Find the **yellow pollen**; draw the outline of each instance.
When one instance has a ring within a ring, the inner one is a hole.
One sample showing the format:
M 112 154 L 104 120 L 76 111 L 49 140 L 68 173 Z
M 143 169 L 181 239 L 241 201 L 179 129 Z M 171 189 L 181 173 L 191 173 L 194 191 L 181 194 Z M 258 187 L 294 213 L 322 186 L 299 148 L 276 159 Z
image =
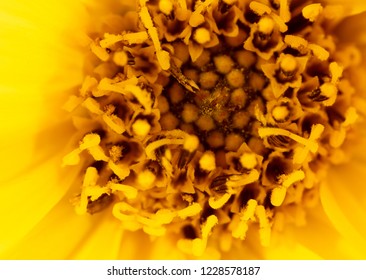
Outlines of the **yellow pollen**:
M 151 171 L 147 170 L 143 170 L 142 172 L 138 174 L 137 182 L 139 186 L 141 186 L 142 189 L 147 189 L 151 187 L 156 179 L 156 177 Z
M 126 53 L 127 52 L 121 51 L 120 52 L 116 52 L 113 57 L 113 60 L 116 65 L 121 66 L 125 66 L 128 62 L 128 57 Z
M 280 67 L 283 71 L 288 72 L 292 72 L 296 70 L 298 65 L 296 59 L 291 55 L 285 55 L 280 62 Z
M 199 140 L 197 136 L 193 135 L 188 135 L 185 139 L 183 146 L 184 149 L 190 152 L 192 152 L 196 150 L 198 148 L 199 144 Z
M 207 43 L 211 40 L 211 36 L 209 30 L 205 29 L 207 28 L 200 27 L 195 30 L 194 33 L 193 37 L 196 42 L 202 45 Z
M 171 0 L 159 0 L 159 7 L 160 11 L 166 15 L 168 15 L 172 12 L 173 8 L 173 4 Z
M 133 132 L 138 136 L 145 137 L 149 132 L 151 128 L 151 126 L 147 120 L 139 119 L 133 123 L 132 128 Z
M 256 167 L 257 163 L 256 155 L 253 153 L 244 153 L 240 158 L 240 162 L 243 167 L 247 169 L 252 169 Z
M 268 35 L 272 33 L 274 29 L 274 22 L 271 18 L 267 17 L 262 17 L 258 23 L 258 31 L 264 34 L 268 34 Z
M 289 115 L 289 110 L 287 106 L 277 106 L 273 108 L 272 113 L 273 118 L 278 121 L 285 120 Z
M 120 146 L 112 146 L 110 150 L 109 149 L 109 153 L 110 157 L 113 162 L 117 162 L 122 156 L 122 150 Z
M 199 161 L 200 168 L 207 171 L 212 171 L 216 169 L 215 154 L 211 151 L 206 151 L 202 156 Z

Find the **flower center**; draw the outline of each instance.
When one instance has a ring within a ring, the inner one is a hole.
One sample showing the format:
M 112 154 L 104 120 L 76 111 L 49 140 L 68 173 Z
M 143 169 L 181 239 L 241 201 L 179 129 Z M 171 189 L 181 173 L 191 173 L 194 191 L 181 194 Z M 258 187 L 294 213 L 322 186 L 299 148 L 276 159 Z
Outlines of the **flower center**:
M 112 212 L 126 230 L 142 230 L 151 236 L 176 235 L 180 250 L 197 256 L 202 255 L 210 244 L 220 244 L 227 249 L 234 240 L 245 240 L 250 228 L 258 228 L 261 245 L 269 245 L 271 235 L 290 222 L 302 224 L 304 210 L 316 201 L 322 173 L 329 163 L 336 162 L 342 145 L 358 116 L 352 96 L 353 89 L 348 79 L 359 63 L 350 57 L 350 53 L 359 53 L 355 46 L 343 45 L 333 37 L 329 28 L 336 19 L 327 9 L 310 1 L 290 3 L 286 1 L 271 1 L 267 4 L 255 1 L 236 1 L 214 0 L 199 1 L 173 0 L 139 0 L 136 10 L 124 12 L 121 16 L 121 32 L 116 34 L 104 31 L 91 39 L 92 69 L 88 72 L 79 94 L 71 97 L 64 108 L 73 113 L 75 124 L 82 136 L 78 147 L 65 156 L 64 165 L 85 165 L 85 173 L 80 194 L 75 199 L 76 211 L 81 214 L 98 212 L 113 205 Z

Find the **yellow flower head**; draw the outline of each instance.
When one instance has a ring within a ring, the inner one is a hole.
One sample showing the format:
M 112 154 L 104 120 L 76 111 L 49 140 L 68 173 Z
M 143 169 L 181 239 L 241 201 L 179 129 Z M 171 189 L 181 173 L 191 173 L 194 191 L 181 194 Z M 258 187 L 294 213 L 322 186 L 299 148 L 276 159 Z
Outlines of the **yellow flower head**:
M 84 47 L 82 82 L 61 106 L 70 115 L 74 128 L 70 130 L 72 146 L 64 155 L 60 163 L 68 174 L 75 174 L 73 194 L 67 193 L 71 205 L 63 204 L 63 209 L 74 206 L 78 221 L 88 221 L 87 229 L 93 228 L 94 216 L 108 221 L 110 212 L 116 224 L 107 226 L 125 234 L 124 238 L 116 234 L 113 251 L 135 246 L 128 236 L 136 235 L 160 248 L 165 237 L 174 248 L 176 253 L 164 256 L 168 258 L 235 258 L 242 248 L 259 247 L 246 257 L 280 257 L 270 250 L 291 230 L 311 224 L 315 213 L 323 213 L 319 203 L 319 196 L 326 213 L 334 220 L 330 209 L 337 211 L 331 185 L 323 186 L 330 166 L 343 163 L 349 158 L 346 149 L 358 131 L 358 126 L 365 118 L 364 85 L 358 79 L 364 72 L 363 49 L 364 37 L 350 38 L 345 32 L 353 23 L 342 5 L 331 5 L 323 1 L 238 1 L 215 0 L 198 1 L 182 0 L 139 0 L 133 5 L 110 3 L 87 7 L 98 12 L 92 25 L 85 24 L 88 36 L 75 35 Z M 365 241 L 356 229 L 351 234 L 365 247 Z M 330 228 L 328 221 L 319 222 L 326 229 Z M 102 244 L 105 237 L 93 241 Z

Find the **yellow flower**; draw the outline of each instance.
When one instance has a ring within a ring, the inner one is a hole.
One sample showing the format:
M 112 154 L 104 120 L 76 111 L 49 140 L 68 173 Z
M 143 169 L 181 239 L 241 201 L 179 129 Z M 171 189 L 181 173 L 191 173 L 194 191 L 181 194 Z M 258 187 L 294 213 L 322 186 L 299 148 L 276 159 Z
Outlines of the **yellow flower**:
M 0 234 L 0 257 L 14 259 L 180 259 L 184 258 L 263 259 L 361 259 L 366 257 L 366 225 L 363 221 L 366 213 L 366 195 L 363 189 L 365 130 L 362 126 L 366 112 L 363 54 L 366 42 L 361 1 L 353 1 L 350 9 L 341 2 L 208 0 L 200 2 L 180 0 L 139 1 L 130 5 L 122 1 L 67 1 L 59 2 L 18 0 L 0 4 L 2 69 L 0 82 L 1 150 L 0 206 L 3 230 Z M 349 31 L 358 27 L 356 37 Z

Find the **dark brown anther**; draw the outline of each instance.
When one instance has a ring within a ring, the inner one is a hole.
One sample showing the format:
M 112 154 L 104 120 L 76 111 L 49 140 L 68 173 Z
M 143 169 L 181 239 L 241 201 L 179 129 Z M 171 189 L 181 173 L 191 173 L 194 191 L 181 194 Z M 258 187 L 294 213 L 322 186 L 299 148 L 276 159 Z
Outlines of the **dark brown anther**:
M 104 194 L 102 194 L 97 200 L 93 201 L 90 200 L 88 201 L 87 210 L 88 213 L 93 214 L 100 212 L 107 208 L 113 201 L 114 199 L 114 195 Z
M 293 141 L 293 140 L 288 137 L 279 135 L 274 135 L 276 136 L 269 136 L 267 139 L 268 144 L 274 147 L 281 148 L 288 148 L 289 146 Z
M 171 60 L 171 66 L 169 70 L 169 71 L 174 78 L 187 90 L 192 93 L 196 94 L 198 93 L 200 89 L 196 83 L 192 80 L 188 78 L 182 73 L 180 68 Z
M 127 58 L 128 56 L 127 60 L 127 64 L 130 65 L 134 65 L 135 63 L 135 58 L 131 53 L 127 51 L 126 54 L 127 52 Z
M 226 182 L 227 182 L 230 176 L 231 175 L 223 175 L 216 177 L 211 183 L 209 188 L 213 191 L 220 194 L 223 194 L 227 192 L 228 187 L 226 186 Z
M 190 153 L 189 151 L 182 149 L 178 161 L 178 168 L 181 169 L 185 168 L 188 163 L 190 162 L 193 157 L 194 153 Z
M 322 95 L 322 93 L 320 89 L 319 88 L 309 93 L 309 98 L 314 101 L 319 102 L 325 101 L 325 100 L 329 99 L 329 97 Z

